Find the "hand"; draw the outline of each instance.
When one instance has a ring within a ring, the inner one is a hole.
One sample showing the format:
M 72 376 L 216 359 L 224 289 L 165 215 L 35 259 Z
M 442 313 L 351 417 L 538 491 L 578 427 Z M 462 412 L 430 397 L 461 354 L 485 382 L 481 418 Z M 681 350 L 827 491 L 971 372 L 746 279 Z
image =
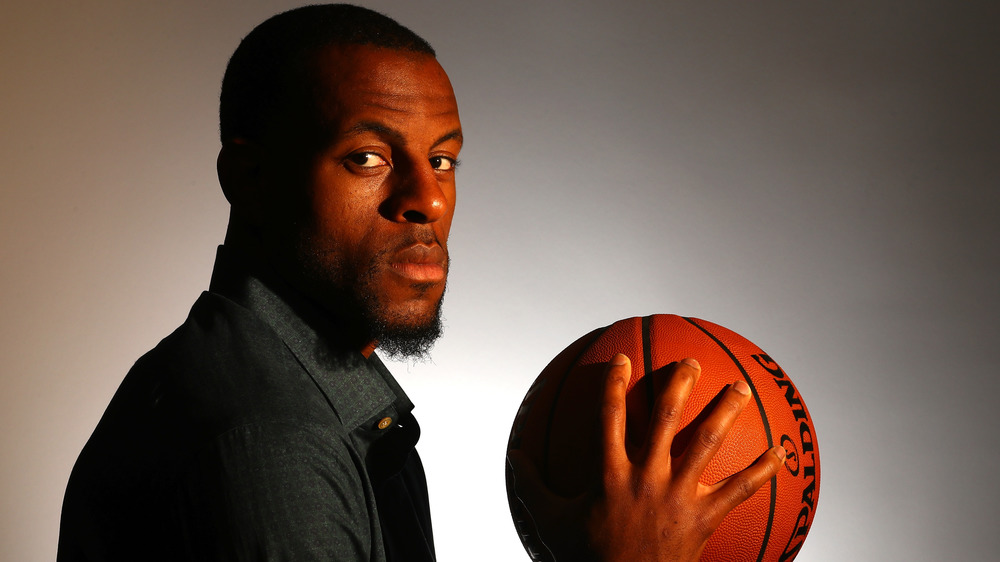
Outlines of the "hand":
M 677 363 L 656 400 L 644 449 L 630 452 L 626 439 L 626 392 L 632 369 L 628 358 L 619 353 L 607 365 L 600 408 L 601 476 L 582 496 L 570 499 L 557 496 L 546 487 L 532 462 L 521 451 L 511 450 L 507 458 L 516 477 L 514 487 L 517 496 L 529 512 L 540 537 L 556 561 L 697 561 L 708 539 L 729 512 L 752 495 L 780 469 L 786 455 L 783 447 L 772 448 L 746 469 L 710 486 L 698 481 L 750 397 L 749 387 L 742 380 L 730 386 L 696 429 L 686 449 L 677 456 L 671 456 L 671 445 L 679 426 L 685 404 L 701 372 L 698 362 L 690 358 Z

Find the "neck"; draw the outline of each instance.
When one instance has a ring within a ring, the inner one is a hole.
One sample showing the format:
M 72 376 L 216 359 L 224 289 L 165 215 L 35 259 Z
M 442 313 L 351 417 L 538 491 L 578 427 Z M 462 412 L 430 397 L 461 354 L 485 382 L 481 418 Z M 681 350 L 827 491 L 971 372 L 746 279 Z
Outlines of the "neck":
M 270 254 L 267 250 L 259 231 L 231 213 L 230 219 L 224 242 L 225 247 L 239 254 L 256 268 L 262 274 L 281 284 L 286 291 L 292 291 L 299 294 L 313 311 L 326 318 L 338 333 L 330 336 L 336 337 L 358 351 L 366 358 L 370 357 L 377 346 L 377 342 L 363 337 L 357 337 L 360 331 L 351 329 L 339 312 L 331 309 L 304 291 L 269 258 Z

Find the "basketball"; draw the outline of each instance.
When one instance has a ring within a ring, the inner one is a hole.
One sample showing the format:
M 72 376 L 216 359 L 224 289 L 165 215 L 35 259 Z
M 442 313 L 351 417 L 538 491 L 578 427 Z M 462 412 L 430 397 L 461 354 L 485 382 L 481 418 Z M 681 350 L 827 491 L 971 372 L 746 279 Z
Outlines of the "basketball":
M 626 354 L 633 364 L 626 397 L 627 417 L 626 437 L 631 444 L 642 446 L 661 378 L 657 374 L 670 372 L 669 366 L 687 357 L 696 358 L 703 369 L 685 407 L 680 429 L 673 442 L 672 455 L 684 450 L 696 416 L 731 384 L 741 379 L 749 385 L 752 396 L 702 476 L 701 483 L 711 485 L 747 467 L 768 449 L 781 444 L 787 451 L 785 464 L 774 478 L 729 513 L 709 539 L 701 561 L 786 561 L 795 559 L 812 524 L 819 494 L 820 466 L 814 423 L 795 385 L 777 363 L 761 349 L 737 333 L 707 321 L 673 315 L 656 315 L 625 319 L 581 337 L 553 359 L 532 384 L 515 417 L 507 449 L 520 449 L 534 464 L 550 490 L 563 497 L 574 497 L 584 492 L 599 465 L 598 405 L 606 363 L 618 352 Z M 537 549 L 532 522 L 513 493 L 511 467 L 507 465 L 508 496 L 514 520 L 529 555 Z

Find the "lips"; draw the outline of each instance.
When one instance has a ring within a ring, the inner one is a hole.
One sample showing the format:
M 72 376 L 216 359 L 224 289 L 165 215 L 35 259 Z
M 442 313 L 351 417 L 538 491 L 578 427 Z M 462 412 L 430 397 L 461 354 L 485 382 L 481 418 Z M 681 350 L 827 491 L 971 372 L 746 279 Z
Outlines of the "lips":
M 447 271 L 447 253 L 438 245 L 431 246 L 420 244 L 415 244 L 404 249 L 397 253 L 390 262 L 390 266 L 395 273 L 413 282 L 434 283 L 444 281 Z

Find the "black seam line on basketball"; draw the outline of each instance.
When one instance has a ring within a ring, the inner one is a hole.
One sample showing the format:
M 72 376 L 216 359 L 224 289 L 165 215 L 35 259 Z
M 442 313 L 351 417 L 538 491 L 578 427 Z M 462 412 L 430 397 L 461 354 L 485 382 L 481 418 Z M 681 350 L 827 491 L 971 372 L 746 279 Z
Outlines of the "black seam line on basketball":
M 766 412 L 756 390 L 755 386 L 745 369 L 728 347 L 723 344 L 715 335 L 699 324 L 693 318 L 682 317 L 688 322 L 710 337 L 730 358 L 739 369 L 745 381 L 751 389 L 751 393 L 756 402 L 764 427 L 769 449 L 773 447 L 773 440 Z M 757 562 L 761 562 L 764 556 L 772 528 L 774 519 L 776 504 L 776 477 L 772 477 L 771 482 L 769 516 L 762 544 L 758 555 Z
M 607 326 L 596 331 L 594 334 L 569 365 L 569 366 L 563 374 L 553 397 L 551 409 L 548 415 L 546 426 L 543 450 L 542 467 L 542 474 L 543 478 L 547 477 L 549 473 L 549 452 L 553 422 L 558 405 L 562 390 L 569 375 L 576 366 L 580 359 L 590 348 L 596 340 L 608 330 L 611 326 Z
M 651 354 L 651 328 L 652 316 L 647 316 L 642 318 L 641 327 L 641 331 L 643 354 L 643 380 L 646 392 L 648 412 L 652 412 L 655 405 L 655 394 L 654 381 L 651 375 L 653 368 Z

